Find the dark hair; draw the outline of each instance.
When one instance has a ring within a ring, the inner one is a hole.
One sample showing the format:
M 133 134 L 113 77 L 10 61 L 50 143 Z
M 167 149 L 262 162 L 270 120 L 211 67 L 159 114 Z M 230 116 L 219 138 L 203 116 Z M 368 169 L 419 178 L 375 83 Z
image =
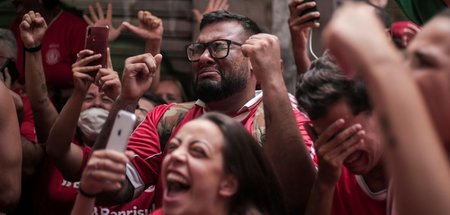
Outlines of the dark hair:
M 299 103 L 299 107 L 307 113 L 311 120 L 314 120 L 324 116 L 328 111 L 331 105 L 342 99 L 346 100 L 354 115 L 364 111 L 371 111 L 372 107 L 369 98 L 365 85 L 361 80 L 352 80 L 347 78 L 342 74 L 340 69 L 331 56 L 324 54 L 324 55 L 312 63 L 309 70 L 304 74 L 298 84 L 297 88 L 296 97 Z
M 229 22 L 234 21 L 239 23 L 243 28 L 248 35 L 249 36 L 260 33 L 263 33 L 261 29 L 254 21 L 247 17 L 242 15 L 236 14 L 223 10 L 217 10 L 219 11 L 215 11 L 205 14 L 202 19 L 200 25 L 200 30 L 201 30 L 206 26 L 210 25 L 211 24 L 222 22 Z
M 142 98 L 147 100 L 151 102 L 156 106 L 163 104 L 167 104 L 167 102 L 159 96 L 154 94 L 155 93 L 149 92 L 145 92 L 142 96 Z
M 184 89 L 183 86 L 179 80 L 180 79 L 178 79 L 174 77 L 169 75 L 165 75 L 160 78 L 160 82 L 166 81 L 170 81 L 174 83 L 174 84 L 178 89 L 180 92 L 181 98 L 183 103 L 184 102 L 188 101 L 187 97 Z
M 267 158 L 263 152 L 261 147 L 256 141 L 240 123 L 225 115 L 218 113 L 210 113 L 203 114 L 201 118 L 210 121 L 219 127 L 224 137 L 224 145 L 222 150 L 224 167 L 225 172 L 233 175 L 237 178 L 238 184 L 238 191 L 231 197 L 229 214 L 245 214 L 249 209 L 254 208 L 263 214 L 285 214 L 285 210 L 282 193 L 281 186 Z

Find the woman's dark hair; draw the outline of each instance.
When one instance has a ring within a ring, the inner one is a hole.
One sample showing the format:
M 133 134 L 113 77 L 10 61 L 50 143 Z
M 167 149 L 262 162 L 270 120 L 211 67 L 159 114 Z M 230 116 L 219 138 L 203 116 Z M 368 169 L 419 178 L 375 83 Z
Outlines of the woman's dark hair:
M 200 30 L 201 30 L 206 26 L 210 25 L 211 24 L 222 22 L 230 22 L 234 21 L 239 23 L 243 28 L 248 35 L 249 36 L 260 33 L 263 33 L 261 29 L 254 21 L 247 17 L 242 15 L 236 14 L 223 10 L 217 10 L 219 11 L 215 11 L 205 14 L 200 24 Z
M 313 62 L 308 71 L 304 73 L 298 84 L 297 88 L 296 97 L 299 104 L 299 108 L 306 112 L 311 120 L 315 120 L 324 116 L 332 105 L 341 100 L 344 99 L 351 109 L 353 114 L 355 115 L 365 111 L 371 111 L 372 107 L 365 85 L 362 80 L 353 80 L 346 77 L 342 74 L 340 69 L 331 56 L 326 53 L 326 54 Z
M 239 215 L 244 214 L 253 207 L 263 214 L 285 214 L 285 209 L 281 186 L 269 161 L 263 152 L 261 147 L 256 141 L 240 123 L 225 115 L 218 113 L 207 113 L 200 118 L 210 121 L 219 127 L 224 137 L 224 145 L 222 150 L 224 167 L 225 172 L 234 175 L 238 182 L 238 190 L 231 198 L 229 214 L 235 214 Z

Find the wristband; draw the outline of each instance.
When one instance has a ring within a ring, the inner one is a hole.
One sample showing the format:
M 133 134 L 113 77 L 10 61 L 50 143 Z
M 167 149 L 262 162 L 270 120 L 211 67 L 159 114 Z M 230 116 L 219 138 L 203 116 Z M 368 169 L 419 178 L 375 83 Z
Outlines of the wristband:
M 41 50 L 41 45 L 39 45 L 37 46 L 32 48 L 28 48 L 24 46 L 24 50 L 27 52 L 32 53 L 37 52 Z
M 81 184 L 79 188 L 80 189 L 78 189 L 80 194 L 85 197 L 90 198 L 95 198 L 97 194 L 90 194 L 86 192 L 81 189 Z

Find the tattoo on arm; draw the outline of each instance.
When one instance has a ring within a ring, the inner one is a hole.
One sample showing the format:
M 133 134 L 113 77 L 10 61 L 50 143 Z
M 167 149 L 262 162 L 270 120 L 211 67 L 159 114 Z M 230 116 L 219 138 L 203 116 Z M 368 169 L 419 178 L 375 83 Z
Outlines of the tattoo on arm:
M 270 127 L 272 119 L 271 120 L 271 115 L 270 111 L 266 105 L 264 104 L 263 103 L 264 107 L 264 112 L 265 124 L 266 128 Z

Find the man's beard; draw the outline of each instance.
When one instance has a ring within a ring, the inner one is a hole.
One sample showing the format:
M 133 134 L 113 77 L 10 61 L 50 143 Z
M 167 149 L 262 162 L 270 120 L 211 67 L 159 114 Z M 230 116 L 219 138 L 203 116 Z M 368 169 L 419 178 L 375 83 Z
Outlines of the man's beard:
M 194 87 L 195 87 L 195 91 L 199 99 L 206 103 L 211 102 L 218 101 L 226 98 L 236 93 L 240 92 L 246 87 L 248 78 L 242 73 L 238 74 L 230 74 L 226 77 L 223 72 L 219 70 L 219 74 L 221 78 L 219 82 L 212 81 L 208 79 L 199 80 L 195 80 Z

